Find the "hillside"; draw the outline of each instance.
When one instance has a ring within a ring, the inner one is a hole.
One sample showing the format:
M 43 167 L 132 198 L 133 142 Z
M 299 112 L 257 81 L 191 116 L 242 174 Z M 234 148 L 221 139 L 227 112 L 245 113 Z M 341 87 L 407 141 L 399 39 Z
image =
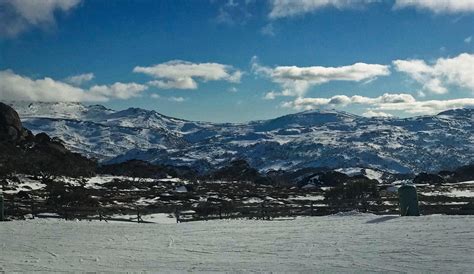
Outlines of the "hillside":
M 99 105 L 86 106 L 78 103 L 36 103 L 14 102 L 10 103 L 19 113 L 25 126 L 35 133 L 44 132 L 64 140 L 66 146 L 72 150 L 105 162 L 119 162 L 131 159 L 140 159 L 163 164 L 191 166 L 202 171 L 222 166 L 234 159 L 246 159 L 253 167 L 262 171 L 283 169 L 288 170 L 307 167 L 326 167 L 333 168 L 366 167 L 392 172 L 407 173 L 429 172 L 451 169 L 471 163 L 474 152 L 474 109 L 448 110 L 437 115 L 406 118 L 368 118 L 332 110 L 316 110 L 287 115 L 275 119 L 238 124 L 222 124 L 188 121 L 166 116 L 157 112 L 137 108 L 115 111 Z

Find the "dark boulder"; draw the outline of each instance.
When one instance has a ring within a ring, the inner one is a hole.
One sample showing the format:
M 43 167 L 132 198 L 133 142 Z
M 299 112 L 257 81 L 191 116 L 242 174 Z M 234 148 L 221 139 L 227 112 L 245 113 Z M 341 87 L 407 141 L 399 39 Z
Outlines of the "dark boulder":
M 45 133 L 38 133 L 35 137 L 35 141 L 38 143 L 42 144 L 51 142 L 51 138 Z
M 38 133 L 33 139 L 35 144 L 35 148 L 38 149 L 45 151 L 45 152 L 50 151 L 54 151 L 65 154 L 69 152 L 65 147 L 60 139 L 56 137 L 52 138 L 45 133 Z
M 24 139 L 26 135 L 26 131 L 24 130 L 19 116 L 17 112 L 11 107 L 5 104 L 0 102 L 0 141 L 5 141 L 18 142 Z

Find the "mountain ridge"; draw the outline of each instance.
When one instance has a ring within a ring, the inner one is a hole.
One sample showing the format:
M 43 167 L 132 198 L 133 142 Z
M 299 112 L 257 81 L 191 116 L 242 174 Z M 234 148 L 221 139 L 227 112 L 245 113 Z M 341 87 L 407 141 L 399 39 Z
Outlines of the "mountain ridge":
M 106 162 L 117 162 L 133 159 L 138 159 L 167 164 L 191 166 L 200 170 L 221 166 L 234 159 L 245 159 L 254 167 L 262 171 L 308 167 L 327 167 L 331 168 L 368 167 L 392 172 L 411 173 L 455 168 L 462 165 L 469 164 L 474 153 L 473 122 L 474 110 L 470 108 L 444 111 L 436 115 L 429 115 L 406 118 L 369 118 L 334 110 L 315 110 L 286 115 L 272 119 L 253 121 L 246 123 L 215 123 L 186 120 L 163 115 L 155 111 L 137 108 L 115 111 L 100 105 L 85 106 L 79 103 L 41 103 L 9 102 L 20 114 L 24 123 L 34 132 L 42 131 L 62 139 L 70 149 Z

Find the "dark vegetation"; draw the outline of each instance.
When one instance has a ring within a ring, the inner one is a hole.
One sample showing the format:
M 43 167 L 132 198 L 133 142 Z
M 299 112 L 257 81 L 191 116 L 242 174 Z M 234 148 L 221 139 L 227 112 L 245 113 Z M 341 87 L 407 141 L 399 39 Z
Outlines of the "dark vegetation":
M 336 185 L 333 188 L 326 192 L 326 198 L 329 204 L 334 205 L 338 205 L 345 204 L 349 206 L 367 206 L 371 200 L 379 204 L 381 203 L 378 185 L 378 181 L 369 179 L 364 176 L 355 176 L 350 178 L 344 183 L 340 183 Z
M 138 179 L 141 178 L 151 178 L 158 179 L 165 178 L 169 175 L 175 177 L 178 175 L 173 169 L 157 165 L 154 165 L 144 161 L 136 160 L 131 160 L 125 162 L 113 164 L 103 165 L 98 167 L 98 174 L 108 174 L 116 176 L 124 176 Z
M 226 166 L 221 168 L 215 171 L 210 172 L 210 173 L 202 178 L 203 179 L 215 180 L 228 181 L 246 181 L 253 182 L 259 184 L 272 184 L 272 180 L 269 178 L 260 174 L 257 170 L 251 167 L 248 162 L 242 159 L 232 161 L 228 166 Z

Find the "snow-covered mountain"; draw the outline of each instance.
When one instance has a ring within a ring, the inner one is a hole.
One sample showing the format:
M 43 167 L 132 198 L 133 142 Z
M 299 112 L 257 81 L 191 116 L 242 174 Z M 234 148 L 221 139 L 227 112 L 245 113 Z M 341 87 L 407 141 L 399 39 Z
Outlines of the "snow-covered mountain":
M 12 106 L 19 112 L 25 126 L 34 132 L 45 132 L 51 136 L 60 137 L 71 150 L 105 161 L 116 162 L 133 158 L 175 165 L 188 165 L 202 170 L 227 164 L 231 159 L 244 158 L 253 166 L 261 170 L 280 169 L 292 169 L 304 167 L 328 167 L 332 168 L 365 167 L 403 173 L 449 169 L 471 163 L 474 155 L 474 109 L 460 109 L 446 111 L 433 116 L 423 116 L 403 119 L 395 118 L 368 118 L 332 110 L 309 111 L 283 116 L 275 119 L 238 124 L 221 124 L 189 121 L 168 117 L 153 111 L 135 108 L 116 111 L 97 105 L 86 106 L 78 103 L 40 103 L 12 102 Z

